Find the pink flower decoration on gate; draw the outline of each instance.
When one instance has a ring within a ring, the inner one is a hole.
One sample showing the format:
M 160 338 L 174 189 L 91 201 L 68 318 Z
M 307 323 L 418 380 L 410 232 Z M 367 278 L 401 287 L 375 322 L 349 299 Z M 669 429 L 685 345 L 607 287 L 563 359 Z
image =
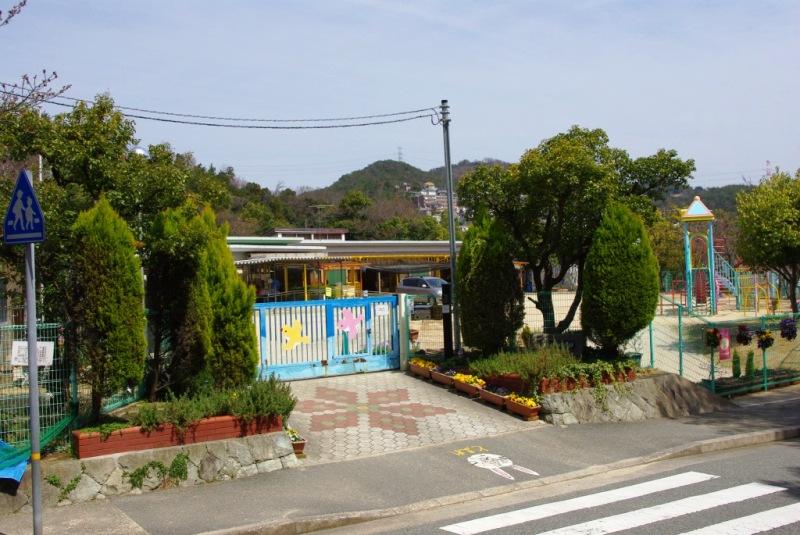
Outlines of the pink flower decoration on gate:
M 360 323 L 364 318 L 363 313 L 355 317 L 350 309 L 345 309 L 342 313 L 342 317 L 337 324 L 337 327 L 348 334 L 348 338 L 351 339 L 357 335 Z

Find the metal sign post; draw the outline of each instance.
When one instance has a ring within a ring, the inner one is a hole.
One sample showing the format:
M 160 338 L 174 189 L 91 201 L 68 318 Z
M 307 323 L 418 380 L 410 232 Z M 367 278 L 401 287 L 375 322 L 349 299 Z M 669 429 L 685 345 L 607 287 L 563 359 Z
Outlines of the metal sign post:
M 34 192 L 31 179 L 27 171 L 21 170 L 9 203 L 3 225 L 4 243 L 8 245 L 17 244 L 25 244 L 25 285 L 29 388 L 29 411 L 30 431 L 33 526 L 34 535 L 42 535 L 41 473 L 38 368 L 35 274 L 35 258 L 34 243 L 45 241 L 45 229 L 44 220 L 40 206 Z

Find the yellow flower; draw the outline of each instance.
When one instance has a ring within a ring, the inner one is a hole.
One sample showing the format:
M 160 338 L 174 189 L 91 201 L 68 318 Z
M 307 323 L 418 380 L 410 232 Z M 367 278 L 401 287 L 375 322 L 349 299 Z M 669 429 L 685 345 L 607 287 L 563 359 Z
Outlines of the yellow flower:
M 432 369 L 436 367 L 436 365 L 434 362 L 421 358 L 415 357 L 410 360 L 410 364 L 423 368 Z
M 537 400 L 533 397 L 529 397 L 521 396 L 515 393 L 511 393 L 506 398 L 525 406 L 529 408 L 536 408 L 538 405 Z
M 467 374 L 456 373 L 453 377 L 454 380 L 460 382 L 469 384 L 483 388 L 486 384 L 484 380 L 476 376 Z

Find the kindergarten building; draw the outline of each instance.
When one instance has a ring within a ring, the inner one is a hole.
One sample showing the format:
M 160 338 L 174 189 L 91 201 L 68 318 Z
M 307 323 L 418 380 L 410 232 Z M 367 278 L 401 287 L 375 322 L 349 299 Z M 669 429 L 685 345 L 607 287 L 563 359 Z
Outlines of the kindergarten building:
M 413 275 L 432 275 L 450 279 L 449 241 L 416 241 L 382 240 L 374 241 L 346 240 L 346 229 L 275 229 L 272 236 L 232 236 L 227 239 L 238 270 L 243 279 L 257 288 L 257 301 L 305 301 L 317 299 L 359 297 L 376 293 L 393 293 L 401 278 Z M 456 242 L 456 250 L 460 249 L 460 242 Z

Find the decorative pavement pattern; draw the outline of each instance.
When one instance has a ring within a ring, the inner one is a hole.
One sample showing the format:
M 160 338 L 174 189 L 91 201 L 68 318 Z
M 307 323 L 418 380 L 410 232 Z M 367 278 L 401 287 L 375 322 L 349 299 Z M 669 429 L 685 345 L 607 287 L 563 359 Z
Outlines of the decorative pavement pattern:
M 424 446 L 533 428 L 543 424 L 536 422 L 527 422 L 443 388 L 409 376 L 401 372 L 381 372 L 291 382 L 292 389 L 299 401 L 288 423 L 308 439 L 305 464 L 333 461 L 380 454 Z

